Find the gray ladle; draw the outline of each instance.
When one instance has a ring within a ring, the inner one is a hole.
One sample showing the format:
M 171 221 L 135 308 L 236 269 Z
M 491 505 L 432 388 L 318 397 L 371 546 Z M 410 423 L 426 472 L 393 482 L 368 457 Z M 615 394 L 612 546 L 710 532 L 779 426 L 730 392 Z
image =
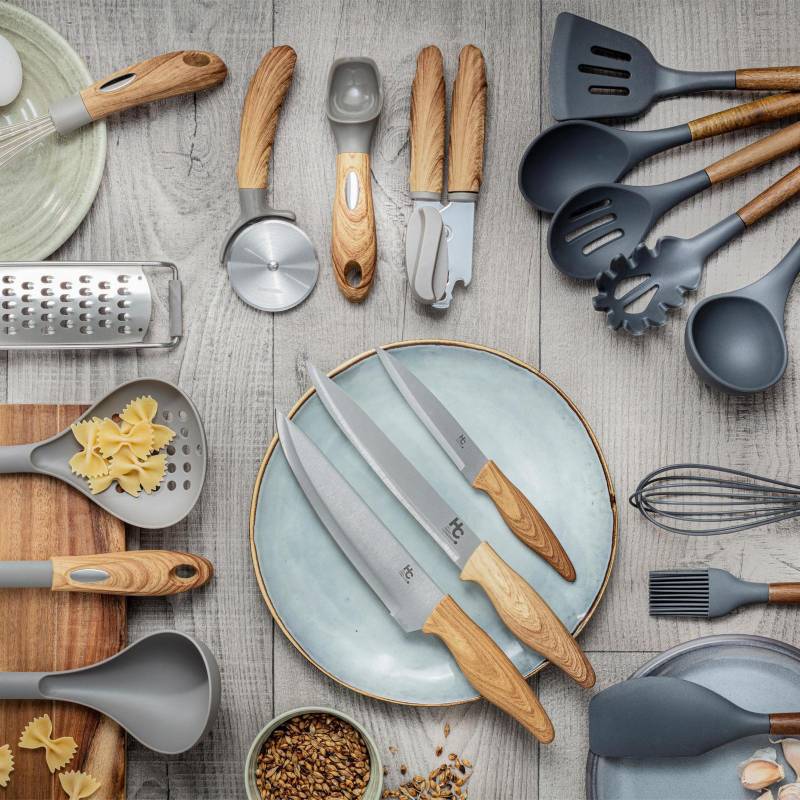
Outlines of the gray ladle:
M 679 125 L 663 129 L 644 131 L 623 130 L 589 120 L 577 120 L 558 123 L 539 134 L 526 149 L 518 168 L 518 184 L 523 197 L 536 208 L 551 214 L 571 195 L 592 184 L 617 182 L 639 162 L 653 155 L 684 144 L 800 113 L 800 93 L 789 93 L 759 99 Z
M 736 291 L 707 298 L 696 306 L 689 317 L 685 332 L 685 348 L 690 363 L 700 378 L 713 387 L 727 393 L 744 394 L 765 391 L 777 383 L 785 372 L 788 359 L 788 349 L 784 329 L 784 310 L 789 293 L 800 270 L 800 241 L 798 241 L 778 264 L 759 280 Z
M 151 395 L 159 403 L 155 422 L 169 426 L 177 434 L 167 448 L 167 473 L 157 491 L 135 497 L 116 489 L 115 483 L 99 494 L 91 495 L 87 480 L 72 473 L 68 461 L 80 448 L 70 428 L 42 442 L 0 447 L 0 473 L 39 473 L 60 479 L 84 494 L 99 506 L 130 525 L 143 528 L 162 528 L 176 524 L 190 512 L 199 498 L 205 478 L 207 463 L 207 443 L 199 413 L 189 398 L 177 387 L 165 381 L 145 378 L 122 384 L 86 411 L 76 422 L 94 417 L 109 418 L 121 412 L 132 400 L 144 395 Z
M 221 681 L 217 661 L 206 645 L 189 635 L 175 631 L 162 631 L 144 637 L 108 659 L 86 667 L 60 672 L 0 672 L 0 700 L 54 700 L 74 703 L 94 709 L 113 719 L 144 746 L 157 752 L 171 755 L 185 752 L 194 746 L 212 727 L 220 705 Z

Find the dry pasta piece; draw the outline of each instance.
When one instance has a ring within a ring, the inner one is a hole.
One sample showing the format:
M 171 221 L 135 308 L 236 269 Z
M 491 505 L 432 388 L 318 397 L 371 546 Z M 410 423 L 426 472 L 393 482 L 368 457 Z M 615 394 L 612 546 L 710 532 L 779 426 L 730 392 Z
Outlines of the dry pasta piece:
M 83 772 L 70 771 L 59 774 L 59 779 L 62 787 L 68 796 L 70 800 L 82 800 L 89 797 L 97 791 L 102 784 L 92 776 L 87 773 Z
M 86 478 L 95 477 L 106 474 L 108 470 L 108 465 L 100 453 L 98 439 L 98 419 L 92 419 L 73 424 L 71 429 L 75 438 L 83 449 L 72 457 L 69 461 L 69 465 L 73 473 Z
M 14 762 L 10 747 L 7 744 L 0 747 L 0 787 L 6 787 L 10 779 L 10 774 L 13 770 Z
M 154 491 L 162 480 L 166 471 L 166 454 L 151 455 L 145 461 L 138 461 L 128 449 L 120 451 L 112 460 L 109 469 L 110 476 L 117 481 L 123 490 L 137 498 L 142 488 L 148 494 Z
M 153 450 L 157 451 L 169 444 L 175 436 L 175 432 L 168 427 L 153 422 L 158 408 L 157 400 L 150 396 L 140 396 L 127 405 L 120 416 L 124 423 L 132 426 L 143 421 L 151 423 L 154 437 Z
M 114 479 L 109 473 L 105 475 L 99 476 L 87 479 L 89 484 L 91 494 L 98 494 L 108 489 Z
M 52 723 L 48 715 L 46 714 L 31 721 L 22 732 L 19 742 L 20 747 L 26 749 L 44 748 L 47 765 L 51 773 L 61 769 L 72 759 L 77 749 L 77 744 L 73 738 L 68 736 L 55 739 L 51 739 L 52 729 Z
M 112 419 L 106 418 L 99 423 L 97 433 L 97 442 L 102 456 L 106 459 L 110 459 L 123 448 L 129 448 L 136 457 L 144 460 L 153 448 L 153 433 L 151 424 L 147 422 L 141 422 L 132 426 L 124 433 Z

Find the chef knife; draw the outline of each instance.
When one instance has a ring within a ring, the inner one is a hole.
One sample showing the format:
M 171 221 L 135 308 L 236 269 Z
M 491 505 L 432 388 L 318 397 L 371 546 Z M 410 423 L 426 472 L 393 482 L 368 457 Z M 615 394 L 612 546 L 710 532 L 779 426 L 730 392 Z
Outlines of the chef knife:
M 488 542 L 482 541 L 432 487 L 351 397 L 309 363 L 308 372 L 321 401 L 339 427 L 389 489 L 460 569 L 460 577 L 480 585 L 507 626 L 518 639 L 547 658 L 585 688 L 594 685 L 595 675 L 591 665 L 575 640 L 547 604 L 495 551 Z
M 488 459 L 440 401 L 412 372 L 405 368 L 398 358 L 378 347 L 376 354 L 392 380 L 413 410 L 470 484 L 488 495 L 513 533 L 525 544 L 544 558 L 565 580 L 574 581 L 576 577 L 574 566 L 553 531 L 528 499 L 511 481 L 492 460 Z
M 551 742 L 555 735 L 552 724 L 535 694 L 502 650 L 460 607 L 450 596 L 444 594 L 308 437 L 286 417 L 276 414 L 276 423 L 283 452 L 306 498 L 339 547 L 406 633 L 420 631 L 437 636 L 449 650 L 469 682 L 482 696 L 515 719 L 543 743 Z

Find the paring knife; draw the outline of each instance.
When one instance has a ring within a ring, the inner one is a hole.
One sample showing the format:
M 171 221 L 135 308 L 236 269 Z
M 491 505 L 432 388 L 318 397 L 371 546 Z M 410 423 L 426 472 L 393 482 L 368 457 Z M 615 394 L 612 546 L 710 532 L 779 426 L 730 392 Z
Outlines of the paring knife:
M 461 579 L 475 582 L 481 586 L 504 622 L 517 638 L 558 666 L 581 685 L 588 688 L 594 685 L 595 679 L 593 668 L 575 640 L 549 606 L 495 551 L 489 543 L 481 540 L 423 477 L 351 397 L 309 363 L 308 372 L 321 401 L 341 430 L 395 496 L 460 569 Z
M 290 467 L 311 506 L 345 555 L 386 607 L 397 623 L 408 633 L 419 631 L 437 636 L 452 654 L 468 681 L 483 697 L 514 718 L 544 744 L 553 741 L 554 731 L 551 722 L 533 691 L 502 650 L 458 605 L 451 596 L 444 594 L 308 437 L 286 417 L 275 414 L 281 445 Z
M 565 580 L 574 581 L 576 577 L 574 566 L 551 528 L 528 499 L 499 468 L 494 461 L 488 459 L 440 401 L 415 375 L 403 366 L 399 359 L 378 347 L 375 352 L 391 379 L 416 414 L 470 484 L 488 495 L 513 533 L 525 544 L 544 558 Z
M 206 559 L 195 554 L 158 550 L 146 550 L 84 555 L 58 556 L 39 561 L 0 561 L 0 589 L 45 588 L 55 591 L 138 596 L 159 596 L 176 594 L 203 586 L 213 575 L 213 565 Z

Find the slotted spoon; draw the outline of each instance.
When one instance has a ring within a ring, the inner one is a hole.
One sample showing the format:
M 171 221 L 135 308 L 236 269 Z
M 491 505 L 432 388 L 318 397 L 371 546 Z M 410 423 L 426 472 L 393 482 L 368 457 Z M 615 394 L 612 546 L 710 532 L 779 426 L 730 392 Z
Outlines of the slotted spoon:
M 199 498 L 205 478 L 207 462 L 207 443 L 201 419 L 193 403 L 178 387 L 160 379 L 146 378 L 124 383 L 88 409 L 76 422 L 95 417 L 110 418 L 119 413 L 137 397 L 150 395 L 158 402 L 158 410 L 155 422 L 166 425 L 176 432 L 176 436 L 167 448 L 167 473 L 156 491 L 135 497 L 117 489 L 115 484 L 93 496 L 85 479 L 72 473 L 68 461 L 80 448 L 70 428 L 42 442 L 0 447 L 0 473 L 39 473 L 60 479 L 82 493 L 99 506 L 130 525 L 147 529 L 168 527 L 177 523 L 189 513 Z

